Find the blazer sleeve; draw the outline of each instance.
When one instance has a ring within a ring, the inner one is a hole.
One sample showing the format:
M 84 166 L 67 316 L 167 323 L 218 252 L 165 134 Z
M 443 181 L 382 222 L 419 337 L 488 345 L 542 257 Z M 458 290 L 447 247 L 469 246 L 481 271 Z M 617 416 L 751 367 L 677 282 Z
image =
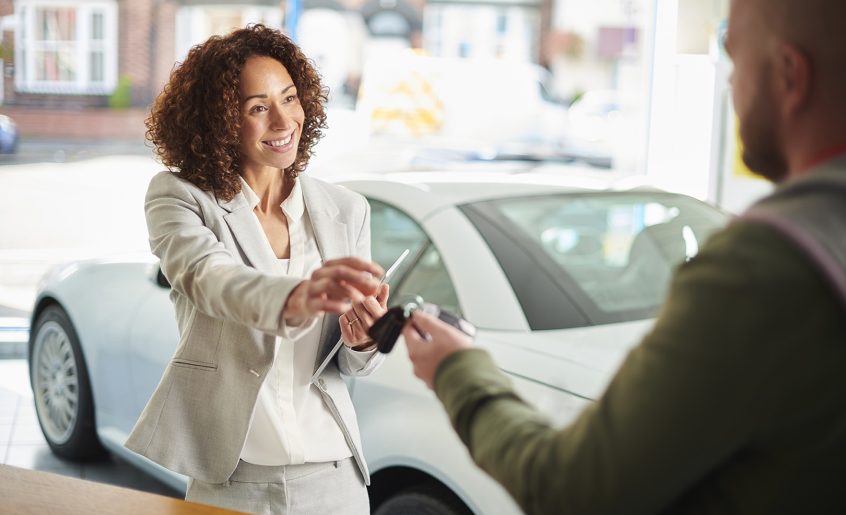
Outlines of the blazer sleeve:
M 362 376 L 371 374 L 384 361 L 384 354 L 380 353 L 374 348 L 368 351 L 362 352 L 356 351 L 344 344 L 338 354 L 338 365 L 342 374 L 353 376 Z M 356 242 L 355 255 L 367 260 L 371 260 L 370 206 L 365 198 L 361 197 L 364 212 L 363 219 Z
M 287 329 L 281 314 L 287 297 L 301 280 L 293 278 L 265 274 L 237 260 L 205 223 L 202 205 L 196 196 L 203 193 L 169 172 L 162 172 L 152 179 L 145 200 L 145 212 L 151 250 L 160 259 L 162 270 L 173 290 L 189 299 L 200 311 L 210 316 L 239 323 L 265 332 L 285 336 Z

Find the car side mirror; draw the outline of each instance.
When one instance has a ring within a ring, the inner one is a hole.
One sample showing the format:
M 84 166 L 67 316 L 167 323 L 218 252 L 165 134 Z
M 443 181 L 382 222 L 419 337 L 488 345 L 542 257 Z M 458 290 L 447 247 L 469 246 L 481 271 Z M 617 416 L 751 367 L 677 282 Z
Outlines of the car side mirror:
M 157 285 L 163 288 L 170 289 L 171 285 L 163 273 L 160 265 L 157 265 L 156 282 Z

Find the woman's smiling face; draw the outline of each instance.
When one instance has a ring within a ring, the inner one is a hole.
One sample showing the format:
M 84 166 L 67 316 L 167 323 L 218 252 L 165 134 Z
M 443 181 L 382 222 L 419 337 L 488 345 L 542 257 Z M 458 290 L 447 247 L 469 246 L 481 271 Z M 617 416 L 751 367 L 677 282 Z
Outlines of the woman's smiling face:
M 259 171 L 263 168 L 272 168 L 282 170 L 294 164 L 304 121 L 304 112 L 298 96 L 296 87 L 289 73 L 281 63 L 273 58 L 265 56 L 252 56 L 246 61 L 240 75 L 241 123 L 241 172 L 248 169 Z

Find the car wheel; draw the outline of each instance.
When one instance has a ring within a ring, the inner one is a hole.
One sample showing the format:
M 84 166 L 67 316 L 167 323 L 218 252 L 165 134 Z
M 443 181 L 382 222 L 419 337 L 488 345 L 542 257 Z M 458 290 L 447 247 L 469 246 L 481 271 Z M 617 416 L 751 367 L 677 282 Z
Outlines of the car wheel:
M 375 511 L 373 515 L 461 515 L 470 514 L 469 510 L 461 504 L 461 502 L 450 493 L 446 495 L 441 494 L 437 489 L 422 487 L 402 491 L 385 500 Z
M 30 376 L 38 420 L 48 445 L 56 455 L 73 460 L 88 460 L 102 456 L 105 452 L 97 436 L 94 418 L 93 402 L 87 370 L 76 333 L 65 311 L 56 304 L 46 308 L 38 317 L 32 331 L 30 353 Z

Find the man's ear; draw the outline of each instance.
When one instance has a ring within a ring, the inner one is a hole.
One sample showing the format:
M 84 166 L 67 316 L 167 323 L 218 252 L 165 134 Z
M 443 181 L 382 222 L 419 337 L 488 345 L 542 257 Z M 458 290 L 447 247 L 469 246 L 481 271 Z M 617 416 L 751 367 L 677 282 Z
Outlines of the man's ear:
M 774 73 L 775 85 L 781 100 L 782 115 L 788 118 L 793 118 L 806 107 L 811 98 L 813 81 L 811 61 L 805 53 L 793 45 L 783 43 L 778 50 Z

